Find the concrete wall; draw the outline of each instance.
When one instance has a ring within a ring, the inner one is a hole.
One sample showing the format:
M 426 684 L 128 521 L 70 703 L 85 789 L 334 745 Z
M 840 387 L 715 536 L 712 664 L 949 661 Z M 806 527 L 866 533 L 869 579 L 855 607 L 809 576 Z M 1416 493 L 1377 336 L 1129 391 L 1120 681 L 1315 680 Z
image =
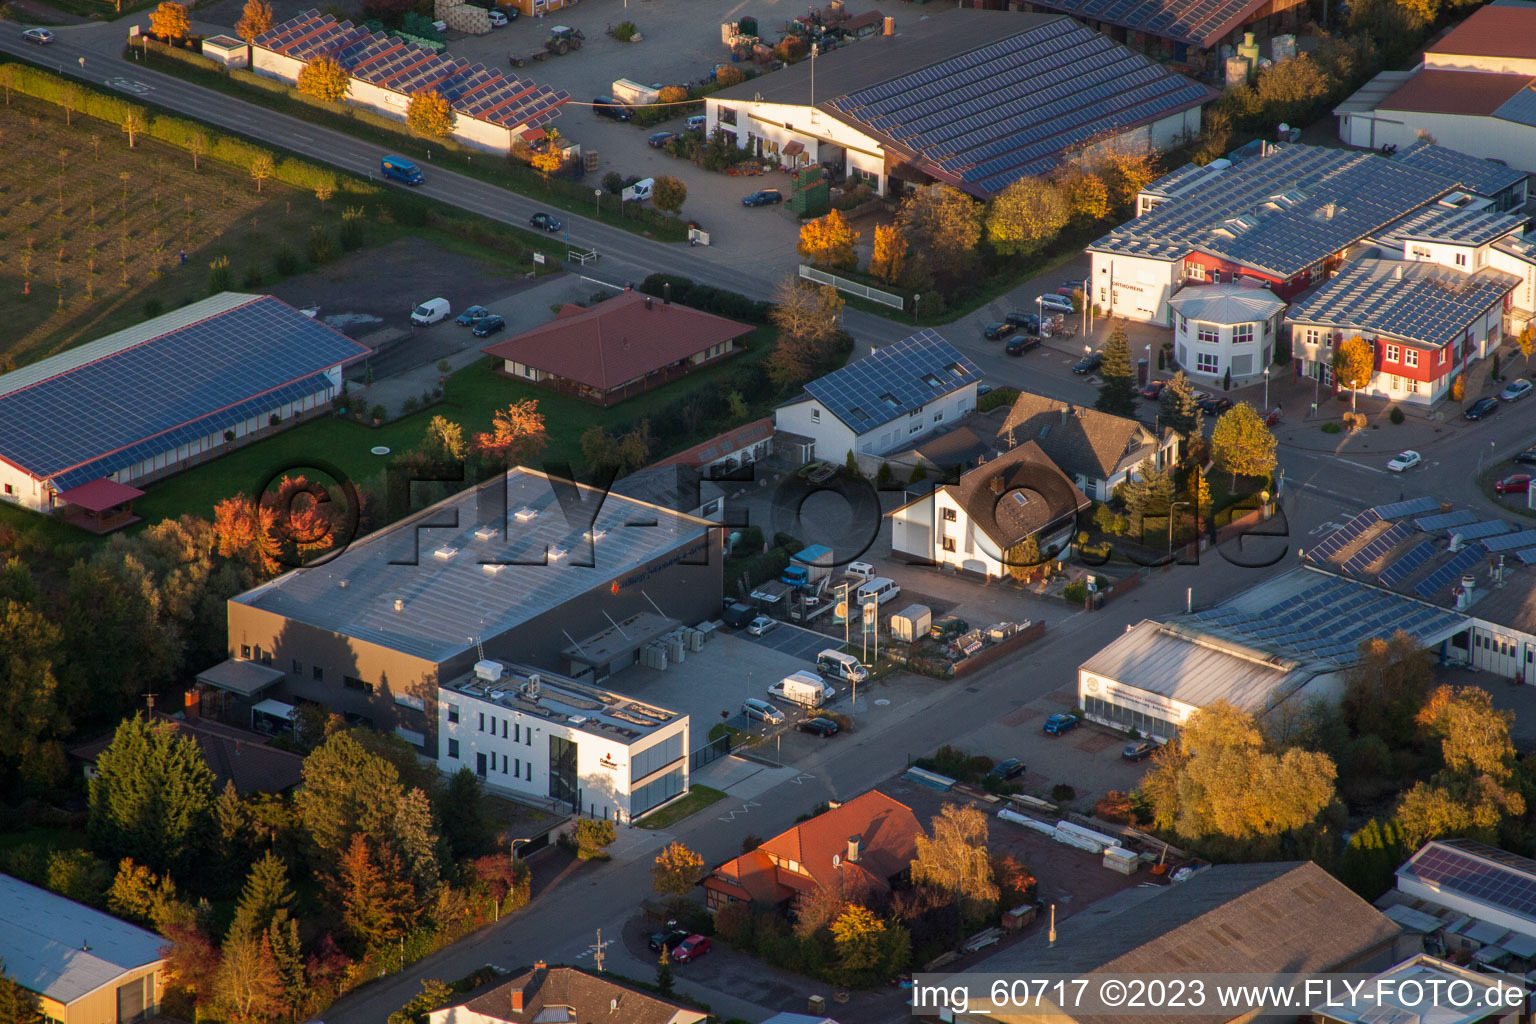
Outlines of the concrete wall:
M 816 439 L 814 457 L 839 463 L 846 458 L 846 453 L 857 448 L 857 438 L 851 430 L 817 401 L 810 399 L 774 410 L 775 430 L 791 432 Z
M 842 157 L 845 170 L 850 174 L 862 172 L 871 178 L 879 195 L 886 192 L 884 147 L 876 140 L 818 110 L 800 105 L 721 100 L 710 96 L 706 101 L 706 138 L 718 127 L 734 134 L 737 145 L 764 156 L 780 154 L 784 145 L 796 140 L 805 147 L 805 154 L 794 158 L 781 158 L 787 166 L 817 166 L 825 160 Z M 735 125 L 721 121 L 721 108 L 735 111 Z
M 1481 157 L 1501 160 L 1516 169 L 1536 174 L 1536 128 L 1487 116 L 1398 111 L 1379 109 L 1373 112 L 1344 115 L 1341 120 L 1341 137 L 1350 144 L 1378 148 L 1388 144 L 1406 148 L 1418 140 L 1420 131 L 1427 132 L 1442 146 Z
M 1168 326 L 1170 322 L 1170 310 L 1166 301 L 1178 287 L 1182 273 L 1182 262 L 1178 260 L 1158 260 L 1100 252 L 1090 252 L 1093 302 L 1108 314 L 1136 321 Z

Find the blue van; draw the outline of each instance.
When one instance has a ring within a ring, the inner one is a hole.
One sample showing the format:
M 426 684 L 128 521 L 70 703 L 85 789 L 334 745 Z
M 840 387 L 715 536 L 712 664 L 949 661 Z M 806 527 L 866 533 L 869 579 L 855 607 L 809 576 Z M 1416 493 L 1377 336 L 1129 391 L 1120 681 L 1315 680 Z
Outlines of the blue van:
M 381 161 L 381 172 L 385 178 L 392 178 L 412 186 L 422 184 L 425 179 L 416 165 L 411 161 L 401 157 L 392 155 L 383 157 Z

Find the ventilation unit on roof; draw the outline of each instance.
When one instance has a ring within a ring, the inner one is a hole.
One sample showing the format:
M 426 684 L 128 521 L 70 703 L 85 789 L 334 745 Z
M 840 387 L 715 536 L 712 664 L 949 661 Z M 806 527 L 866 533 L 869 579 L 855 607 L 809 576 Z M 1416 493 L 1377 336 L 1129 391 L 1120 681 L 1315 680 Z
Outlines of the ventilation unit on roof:
M 587 716 L 575 715 L 568 718 L 568 723 L 575 725 L 581 725 L 587 722 Z
M 499 532 L 497 527 L 487 525 L 480 528 L 475 531 L 475 537 L 481 541 L 488 541 L 496 538 Z
M 595 541 L 605 536 L 607 531 L 602 529 L 591 529 L 584 532 L 584 537 L 590 541 Z
M 531 700 L 538 700 L 540 696 L 541 686 L 541 676 L 537 673 L 531 673 L 527 678 L 521 688 L 521 694 Z
M 445 561 L 454 558 L 459 552 L 459 548 L 445 544 L 434 551 L 434 557 Z
M 498 681 L 502 676 L 504 669 L 503 665 L 495 660 L 483 659 L 476 662 L 474 668 L 475 675 L 478 679 L 488 682 Z
M 1473 197 L 1464 192 L 1453 192 L 1444 197 L 1439 201 L 1439 205 L 1451 208 L 1458 208 L 1466 206 L 1473 201 Z
M 556 561 L 565 557 L 568 553 L 567 549 L 552 546 L 547 549 L 547 557 L 549 561 Z
M 514 518 L 520 522 L 527 522 L 536 518 L 538 514 L 537 510 L 530 507 L 525 507 L 514 513 Z
M 345 578 L 341 578 L 337 583 L 338 587 L 342 589 L 346 589 L 349 584 L 349 580 Z
M 489 575 L 497 575 L 507 567 L 505 563 L 482 563 L 482 571 Z
M 395 598 L 393 601 L 393 607 L 396 612 L 402 612 L 404 608 L 404 600 L 401 598 Z

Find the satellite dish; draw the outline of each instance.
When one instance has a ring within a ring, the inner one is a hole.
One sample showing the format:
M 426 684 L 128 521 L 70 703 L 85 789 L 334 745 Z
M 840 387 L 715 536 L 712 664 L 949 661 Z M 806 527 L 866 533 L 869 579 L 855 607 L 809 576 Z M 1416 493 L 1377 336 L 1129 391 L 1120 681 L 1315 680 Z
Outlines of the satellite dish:
M 841 861 L 840 855 L 834 854 L 832 857 L 832 866 L 836 868 L 840 867 Z

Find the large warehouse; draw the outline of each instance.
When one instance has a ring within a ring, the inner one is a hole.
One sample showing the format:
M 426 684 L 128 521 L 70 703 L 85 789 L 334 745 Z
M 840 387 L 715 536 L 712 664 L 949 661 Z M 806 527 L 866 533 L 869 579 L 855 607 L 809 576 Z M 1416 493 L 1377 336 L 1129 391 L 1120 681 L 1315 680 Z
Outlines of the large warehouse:
M 226 292 L 62 353 L 0 377 L 0 499 L 40 512 L 91 505 L 95 496 L 129 501 L 140 493 L 134 487 L 220 455 L 238 442 L 287 427 L 326 408 L 340 386 L 343 367 L 371 351 L 334 329 L 269 296 Z M 81 515 L 80 524 L 96 528 Z
M 573 663 L 566 649 L 604 651 L 599 665 L 588 664 L 589 682 L 634 662 L 641 648 L 670 631 L 718 616 L 723 599 L 722 530 L 706 521 L 519 467 L 506 473 L 504 488 L 483 485 L 454 496 L 364 538 L 322 566 L 295 570 L 231 599 L 227 605 L 229 659 L 198 675 L 202 684 L 248 700 L 313 701 L 362 723 L 393 731 L 437 758 L 438 685 L 468 673 L 478 659 L 502 659 L 539 669 L 565 669 Z M 616 624 L 628 624 L 617 643 L 611 634 Z
M 899 183 L 945 182 L 983 199 L 1020 178 L 1049 172 L 1072 150 L 1102 143 L 1162 151 L 1198 134 L 1202 107 L 1217 94 L 1064 16 L 966 10 L 926 19 L 899 32 L 873 37 L 706 97 L 707 134 L 719 129 L 735 144 L 760 156 L 777 156 L 786 167 L 829 166 L 852 182 L 867 182 L 881 195 L 900 191 Z

